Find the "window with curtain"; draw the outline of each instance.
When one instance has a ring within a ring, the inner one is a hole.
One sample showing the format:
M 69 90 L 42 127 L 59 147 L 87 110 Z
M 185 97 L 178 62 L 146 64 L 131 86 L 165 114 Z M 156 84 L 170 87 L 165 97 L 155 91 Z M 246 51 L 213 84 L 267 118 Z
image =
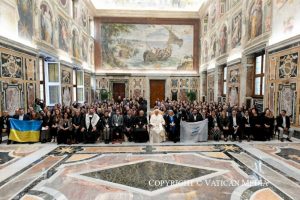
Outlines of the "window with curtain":
M 224 66 L 223 71 L 223 96 L 226 96 L 227 92 L 227 66 Z
M 84 101 L 84 71 L 82 70 L 77 70 L 76 73 L 76 95 L 77 99 L 76 97 L 78 103 L 83 103 Z
M 39 58 L 39 70 L 40 86 L 39 90 L 40 92 L 40 96 L 39 94 L 40 99 L 44 100 L 45 99 L 44 92 L 44 62 L 43 58 Z
M 60 63 L 54 62 L 45 62 L 46 69 L 45 70 L 45 84 L 46 100 L 46 104 L 49 106 L 53 106 L 58 103 L 61 103 L 61 92 L 60 67 Z
M 265 63 L 264 65 L 265 59 L 265 54 L 263 54 L 255 57 L 255 66 L 254 83 L 254 96 L 263 96 L 264 94 L 264 83 L 265 79 L 264 75 L 265 71 Z

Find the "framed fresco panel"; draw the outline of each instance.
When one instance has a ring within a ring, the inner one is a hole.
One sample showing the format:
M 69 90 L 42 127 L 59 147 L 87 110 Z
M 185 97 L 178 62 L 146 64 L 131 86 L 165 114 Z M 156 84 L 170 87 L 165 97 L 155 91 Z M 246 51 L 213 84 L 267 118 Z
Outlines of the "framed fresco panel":
M 13 78 L 22 78 L 22 58 L 17 56 L 7 54 L 3 53 L 1 55 L 1 64 L 2 62 L 1 69 L 1 75 L 2 77 Z
M 199 62 L 197 57 L 199 49 L 197 34 L 199 34 L 199 23 L 193 20 L 167 19 L 147 19 L 117 18 L 111 19 L 107 18 L 95 19 L 96 33 L 96 41 L 95 52 L 101 54 L 101 60 L 96 58 L 96 63 L 94 63 L 104 70 L 142 70 L 195 71 L 198 67 Z
M 9 115 L 13 115 L 15 114 L 15 110 L 20 109 L 18 108 L 22 107 L 22 95 L 21 91 L 22 89 L 22 85 L 11 84 L 3 83 L 3 85 L 2 87 L 4 91 L 4 109 L 8 111 Z
M 26 83 L 27 95 L 27 107 L 32 106 L 33 106 L 35 101 L 36 95 L 36 87 L 35 83 Z
M 62 75 L 61 73 L 62 77 L 61 80 L 62 84 L 71 84 L 71 72 L 66 70 L 62 70 Z
M 67 86 L 66 86 L 62 88 L 62 102 L 64 106 L 70 106 L 72 102 L 72 88 Z
M 35 81 L 37 76 L 36 77 L 37 73 L 36 68 L 36 63 L 35 58 L 25 58 L 25 69 L 26 79 L 28 80 Z

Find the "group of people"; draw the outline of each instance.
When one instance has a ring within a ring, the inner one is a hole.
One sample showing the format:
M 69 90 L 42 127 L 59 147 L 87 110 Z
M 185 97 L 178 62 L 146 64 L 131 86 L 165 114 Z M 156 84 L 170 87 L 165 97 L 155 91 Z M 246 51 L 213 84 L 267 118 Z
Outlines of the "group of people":
M 194 102 L 165 100 L 161 101 L 157 99 L 153 112 L 147 112 L 147 101 L 142 98 L 137 99 L 119 98 L 115 101 L 106 101 L 80 105 L 76 103 L 69 107 L 58 104 L 51 108 L 44 105 L 37 99 L 35 105 L 29 108 L 27 113 L 21 108 L 17 110 L 14 116 L 9 116 L 5 110 L 0 118 L 0 127 L 1 133 L 6 132 L 9 136 L 9 118 L 13 118 L 21 120 L 42 120 L 41 134 L 40 139 L 42 143 L 49 142 L 56 142 L 60 144 L 93 143 L 99 142 L 110 143 L 122 143 L 123 141 L 136 142 L 143 142 L 158 143 L 166 141 L 180 142 L 180 121 L 197 122 L 208 119 L 209 138 L 218 141 L 222 139 L 225 141 L 231 140 L 232 141 L 253 140 L 264 141 L 272 139 L 276 130 L 279 134 L 280 141 L 284 141 L 284 133 L 288 135 L 287 140 L 290 141 L 293 134 L 290 117 L 286 115 L 286 111 L 282 110 L 279 116 L 275 119 L 271 110 L 267 109 L 260 114 L 255 107 L 251 108 L 241 107 L 235 106 L 231 107 L 227 104 L 223 103 Z

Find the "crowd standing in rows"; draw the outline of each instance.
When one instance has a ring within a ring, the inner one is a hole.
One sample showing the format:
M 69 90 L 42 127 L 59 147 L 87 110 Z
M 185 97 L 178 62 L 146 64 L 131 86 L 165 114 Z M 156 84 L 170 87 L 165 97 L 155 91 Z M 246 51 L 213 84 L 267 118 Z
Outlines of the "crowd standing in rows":
M 281 110 L 280 115 L 275 118 L 271 110 L 267 108 L 260 114 L 255 107 L 251 108 L 241 107 L 235 106 L 231 107 L 226 103 L 204 102 L 172 101 L 168 99 L 161 101 L 157 100 L 153 111 L 147 111 L 147 101 L 141 97 L 137 99 L 123 98 L 119 97 L 116 101 L 104 101 L 91 104 L 81 104 L 75 103 L 70 107 L 57 104 L 51 108 L 44 105 L 43 101 L 36 99 L 35 104 L 25 112 L 23 108 L 16 110 L 15 116 L 9 116 L 5 110 L 0 118 L 0 127 L 1 133 L 6 132 L 9 136 L 9 119 L 13 118 L 21 120 L 42 120 L 42 125 L 40 139 L 42 143 L 49 142 L 56 142 L 60 144 L 94 143 L 98 142 L 111 143 L 134 142 L 141 143 L 145 142 L 158 143 L 167 141 L 180 142 L 180 121 L 197 122 L 208 119 L 209 140 L 240 141 L 245 140 L 249 141 L 253 140 L 262 141 L 271 140 L 277 130 L 279 134 L 279 139 L 284 142 L 284 134 L 287 134 L 287 141 L 292 142 L 291 138 L 293 134 L 290 117 L 286 115 L 286 110 Z M 12 143 L 8 139 L 8 144 Z

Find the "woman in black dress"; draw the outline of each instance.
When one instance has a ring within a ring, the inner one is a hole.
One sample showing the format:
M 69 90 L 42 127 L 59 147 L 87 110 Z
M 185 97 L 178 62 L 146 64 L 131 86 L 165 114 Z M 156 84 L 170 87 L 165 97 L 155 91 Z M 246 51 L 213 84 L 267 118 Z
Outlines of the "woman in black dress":
M 247 136 L 247 141 L 249 142 L 251 139 L 252 125 L 251 127 L 252 121 L 252 117 L 250 117 L 249 112 L 248 110 L 245 110 L 244 116 L 242 118 L 242 123 L 243 135 L 246 136 Z
M 41 138 L 41 142 L 43 143 L 47 142 L 50 138 L 50 134 L 48 133 L 50 133 L 51 121 L 51 113 L 52 112 L 48 111 L 43 115 L 42 123 Z
M 272 139 L 274 131 L 274 120 L 275 120 L 273 115 L 271 111 L 268 108 L 267 110 L 266 108 L 265 113 L 263 117 L 263 123 L 264 135 L 266 139 L 266 140 L 270 141 Z
M 56 142 L 56 140 L 59 124 L 61 118 L 60 114 L 60 110 L 59 109 L 55 109 L 54 114 L 51 119 L 51 123 L 50 134 L 52 139 L 51 142 Z
M 252 123 L 251 125 L 253 133 L 254 139 L 254 140 L 258 140 L 261 141 L 266 140 L 263 138 L 265 138 L 263 133 L 262 130 L 263 130 L 261 117 L 258 114 L 256 109 L 254 108 L 251 109 L 252 117 Z
M 143 110 L 141 110 L 140 109 L 139 114 L 135 119 L 134 124 L 134 141 L 137 142 L 147 142 L 149 139 L 149 135 L 147 129 L 148 122 Z
M 72 126 L 71 119 L 69 117 L 68 113 L 64 113 L 63 117 L 60 121 L 59 125 L 59 129 L 57 139 L 57 143 L 60 144 L 65 144 L 69 143 L 70 145 L 70 138 Z
M 224 137 L 224 141 L 227 142 L 228 138 L 229 133 L 230 135 L 230 131 L 229 127 L 230 123 L 229 119 L 226 114 L 226 110 L 224 110 L 221 112 L 220 119 L 220 123 L 221 129 L 223 133 Z
M 217 113 L 213 110 L 212 109 L 211 114 L 208 119 L 208 124 L 209 132 L 211 136 L 215 141 L 219 141 L 221 134 L 221 126 L 219 118 L 216 114 Z

